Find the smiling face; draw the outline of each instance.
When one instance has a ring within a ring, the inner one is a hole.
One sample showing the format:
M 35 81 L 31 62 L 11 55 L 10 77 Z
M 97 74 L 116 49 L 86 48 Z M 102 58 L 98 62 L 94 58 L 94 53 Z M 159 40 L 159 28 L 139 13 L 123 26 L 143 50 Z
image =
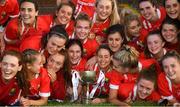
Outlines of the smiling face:
M 130 36 L 139 37 L 140 35 L 140 31 L 141 27 L 140 23 L 136 20 L 132 20 L 127 26 L 127 31 Z
M 163 24 L 162 26 L 162 30 L 161 30 L 163 38 L 168 42 L 172 43 L 176 43 L 178 40 L 178 32 L 175 26 L 170 24 Z
M 165 0 L 165 8 L 168 16 L 172 18 L 173 19 L 179 18 L 178 17 L 180 14 L 180 2 L 179 4 L 178 0 Z
M 173 57 L 169 57 L 165 59 L 162 61 L 163 68 L 166 74 L 171 80 L 175 80 L 179 78 L 180 78 L 180 62 L 178 62 L 178 60 Z
M 61 38 L 57 36 L 55 34 L 51 36 L 48 41 L 46 48 L 49 54 L 54 54 L 61 50 L 61 49 L 65 47 L 66 40 L 63 38 Z
M 108 36 L 108 40 L 107 38 L 108 42 L 108 45 L 110 49 L 114 52 L 116 52 L 121 48 L 123 41 L 122 37 L 117 31 L 116 33 L 110 34 Z
M 88 36 L 90 32 L 90 22 L 85 20 L 78 20 L 75 27 L 75 33 L 76 37 L 82 41 L 86 39 Z
M 137 93 L 139 98 L 141 99 L 145 99 L 146 98 L 153 92 L 154 88 L 154 83 L 153 82 L 142 78 L 142 80 L 141 78 L 137 84 Z
M 38 55 L 33 56 L 35 57 L 35 61 L 33 62 L 31 63 L 33 64 L 29 64 L 30 68 L 30 72 L 34 74 L 39 73 L 41 67 L 43 66 L 42 57 L 39 53 Z
M 163 47 L 165 43 L 163 41 L 159 36 L 158 34 L 154 34 L 147 37 L 147 46 L 149 51 L 154 55 L 155 55 L 163 51 Z
M 38 11 L 36 11 L 35 6 L 33 3 L 29 2 L 23 2 L 20 7 L 20 15 L 22 19 L 22 20 L 24 23 L 25 24 L 29 25 L 34 23 L 36 19 L 35 17 L 38 15 Z
M 56 19 L 57 19 L 59 23 L 64 25 L 68 23 L 70 21 L 73 14 L 73 11 L 71 7 L 67 5 L 64 5 L 59 9 L 60 10 L 56 12 L 56 17 L 57 15 Z
M 99 21 L 103 21 L 107 19 L 112 13 L 112 9 L 113 9 L 111 0 L 99 0 L 96 8 L 97 18 Z
M 97 54 L 97 62 L 100 68 L 102 69 L 106 69 L 110 66 L 111 60 L 111 56 L 109 51 L 105 49 L 100 49 Z
M 3 58 L 3 59 L 1 63 L 1 67 L 2 77 L 5 82 L 7 82 L 11 80 L 13 78 L 14 78 L 17 73 L 17 72 L 21 70 L 21 66 L 19 65 L 19 61 L 17 57 L 9 55 L 5 55 Z
M 150 2 L 148 1 L 144 1 L 140 3 L 139 6 L 140 12 L 143 17 L 147 20 L 149 21 L 153 21 L 153 20 L 156 16 L 156 10 L 155 6 L 152 6 L 154 5 Z
M 52 55 L 48 58 L 47 65 L 47 70 L 50 69 L 55 72 L 58 72 L 62 67 L 63 69 L 65 58 L 64 56 L 58 53 L 57 53 L 53 55 Z
M 73 44 L 75 45 L 70 46 L 68 50 L 68 53 L 71 64 L 75 65 L 78 64 L 79 60 L 80 61 L 82 54 L 82 52 L 80 46 L 76 44 Z

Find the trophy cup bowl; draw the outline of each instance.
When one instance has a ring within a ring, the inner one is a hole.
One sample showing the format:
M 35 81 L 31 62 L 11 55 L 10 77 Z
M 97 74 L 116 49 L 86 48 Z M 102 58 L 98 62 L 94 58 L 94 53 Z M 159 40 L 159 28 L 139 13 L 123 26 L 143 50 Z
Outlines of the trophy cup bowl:
M 96 72 L 94 71 L 85 71 L 83 72 L 82 73 L 82 81 L 85 83 L 93 83 L 95 81 L 96 77 Z
M 83 73 L 82 71 L 81 78 L 83 83 L 86 84 L 86 97 L 84 102 L 83 100 L 83 103 L 88 104 L 90 103 L 89 90 L 89 85 L 95 82 L 96 78 L 96 72 L 94 71 L 84 71 Z

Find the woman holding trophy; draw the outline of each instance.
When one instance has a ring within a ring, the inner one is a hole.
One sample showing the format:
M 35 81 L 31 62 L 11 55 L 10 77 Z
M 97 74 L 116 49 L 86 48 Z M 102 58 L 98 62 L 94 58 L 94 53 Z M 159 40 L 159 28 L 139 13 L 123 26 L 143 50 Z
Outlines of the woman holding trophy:
M 96 73 L 96 80 L 93 85 L 90 85 L 90 89 L 89 98 L 92 99 L 93 99 L 91 103 L 94 104 L 96 104 L 100 103 L 107 102 L 108 95 L 109 91 L 109 82 L 113 76 L 112 75 L 118 72 L 116 72 L 116 71 L 112 69 L 111 62 L 112 51 L 110 49 L 107 45 L 99 45 L 101 46 L 97 49 L 96 54 L 97 58 L 97 62 L 93 68 L 93 71 L 97 72 Z

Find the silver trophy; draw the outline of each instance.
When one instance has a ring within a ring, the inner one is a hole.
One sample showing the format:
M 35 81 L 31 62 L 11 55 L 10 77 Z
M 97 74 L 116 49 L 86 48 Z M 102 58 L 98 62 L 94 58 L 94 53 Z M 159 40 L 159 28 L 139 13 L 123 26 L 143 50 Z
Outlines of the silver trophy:
M 86 95 L 85 104 L 89 104 L 90 102 L 90 98 L 89 94 L 90 96 L 89 91 L 89 85 L 95 82 L 96 78 L 96 72 L 94 71 L 84 71 L 83 73 L 82 71 L 81 78 L 83 83 L 86 84 Z

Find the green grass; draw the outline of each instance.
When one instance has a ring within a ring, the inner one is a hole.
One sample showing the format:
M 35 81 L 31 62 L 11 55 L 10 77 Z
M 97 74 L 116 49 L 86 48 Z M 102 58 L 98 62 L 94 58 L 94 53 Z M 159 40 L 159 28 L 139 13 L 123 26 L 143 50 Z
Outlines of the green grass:
M 86 106 L 87 107 L 93 107 L 91 106 L 96 107 L 110 107 L 115 105 L 109 103 L 95 104 L 97 105 L 89 104 L 85 104 L 75 103 L 65 102 L 61 103 L 53 101 L 51 101 L 47 103 L 49 104 L 46 106 L 59 106 L 68 107 L 73 106 L 82 107 Z M 131 105 L 134 106 L 159 106 L 155 103 L 142 101 L 138 101 L 136 102 L 135 102 Z

